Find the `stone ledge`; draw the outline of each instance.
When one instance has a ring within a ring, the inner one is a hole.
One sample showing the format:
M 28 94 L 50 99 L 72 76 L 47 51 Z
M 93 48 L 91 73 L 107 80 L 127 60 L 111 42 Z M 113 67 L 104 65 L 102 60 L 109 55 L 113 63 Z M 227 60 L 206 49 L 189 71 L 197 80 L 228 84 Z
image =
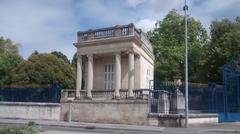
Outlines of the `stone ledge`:
M 33 102 L 0 102 L 0 105 L 17 106 L 47 106 L 60 107 L 60 104 L 58 103 L 39 103 L 35 102 L 37 103 Z
M 119 100 L 96 100 L 92 99 L 94 100 L 76 100 L 65 102 L 61 102 L 64 103 L 106 103 L 121 104 L 134 104 L 138 103 L 143 104 L 148 104 L 148 100 L 138 100 L 134 99 L 136 100 L 132 99 L 134 100 L 129 99 Z
M 149 112 L 148 117 L 152 118 L 151 117 L 169 118 L 185 118 L 185 115 L 183 114 L 168 114 L 154 113 L 150 113 Z M 210 117 L 214 118 L 218 117 L 218 114 L 207 113 L 205 114 L 189 114 L 189 118 L 212 118 Z
M 174 127 L 183 127 L 185 123 L 185 115 L 183 114 L 167 114 L 153 113 L 149 113 L 148 116 L 149 125 L 157 126 Z M 215 114 L 207 113 L 205 114 L 189 114 L 189 125 L 197 125 L 202 124 L 217 123 L 218 121 L 218 114 Z

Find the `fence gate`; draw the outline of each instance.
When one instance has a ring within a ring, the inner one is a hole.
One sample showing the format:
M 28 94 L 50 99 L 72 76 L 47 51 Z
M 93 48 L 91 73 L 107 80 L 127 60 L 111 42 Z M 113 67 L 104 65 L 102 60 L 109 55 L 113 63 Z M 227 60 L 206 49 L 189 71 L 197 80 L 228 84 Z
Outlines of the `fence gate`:
M 240 121 L 240 55 L 238 55 L 234 57 L 223 67 L 223 84 L 224 92 L 223 90 L 224 104 L 224 112 L 220 114 L 220 121 L 224 122 L 227 121 Z

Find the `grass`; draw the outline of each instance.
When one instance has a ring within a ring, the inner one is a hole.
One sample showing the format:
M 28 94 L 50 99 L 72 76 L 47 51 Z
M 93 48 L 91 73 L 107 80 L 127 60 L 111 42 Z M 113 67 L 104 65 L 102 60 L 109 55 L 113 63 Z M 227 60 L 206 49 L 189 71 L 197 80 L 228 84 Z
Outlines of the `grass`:
M 0 134 L 39 134 L 39 130 L 35 123 L 34 122 L 30 122 L 29 121 L 28 126 L 22 127 L 17 127 L 9 128 L 11 127 L 7 128 L 0 128 Z

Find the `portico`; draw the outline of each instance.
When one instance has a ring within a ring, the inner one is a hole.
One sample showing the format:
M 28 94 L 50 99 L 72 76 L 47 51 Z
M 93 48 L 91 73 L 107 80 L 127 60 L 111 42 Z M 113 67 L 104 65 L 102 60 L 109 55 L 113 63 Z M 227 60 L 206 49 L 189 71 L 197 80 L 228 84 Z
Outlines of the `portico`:
M 93 91 L 113 91 L 113 95 L 115 99 L 120 99 L 121 95 L 120 90 L 124 90 L 127 91 L 127 98 L 134 98 L 134 90 L 139 89 L 147 89 L 149 85 L 148 86 L 148 81 L 153 79 L 153 69 L 154 59 L 152 47 L 149 42 L 140 30 L 136 29 L 132 23 L 128 25 L 118 26 L 107 28 L 86 31 L 84 32 L 78 32 L 78 42 L 73 44 L 77 47 L 77 68 L 76 91 L 76 99 L 81 99 L 81 92 L 86 90 L 86 96 L 89 100 L 93 98 Z M 86 59 L 83 63 L 83 56 Z M 84 79 L 84 84 L 82 83 L 82 79 Z M 84 67 L 85 71 L 82 71 Z

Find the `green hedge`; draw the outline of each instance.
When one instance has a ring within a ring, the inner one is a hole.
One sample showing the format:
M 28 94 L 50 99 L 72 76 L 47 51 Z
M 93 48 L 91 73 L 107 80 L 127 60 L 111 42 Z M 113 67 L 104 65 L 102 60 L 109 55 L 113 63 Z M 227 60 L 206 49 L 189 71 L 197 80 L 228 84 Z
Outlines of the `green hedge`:
M 1 128 L 0 130 L 0 134 L 38 134 L 39 132 L 38 128 L 34 126 L 30 126 L 26 127 L 22 127 L 10 128 Z

